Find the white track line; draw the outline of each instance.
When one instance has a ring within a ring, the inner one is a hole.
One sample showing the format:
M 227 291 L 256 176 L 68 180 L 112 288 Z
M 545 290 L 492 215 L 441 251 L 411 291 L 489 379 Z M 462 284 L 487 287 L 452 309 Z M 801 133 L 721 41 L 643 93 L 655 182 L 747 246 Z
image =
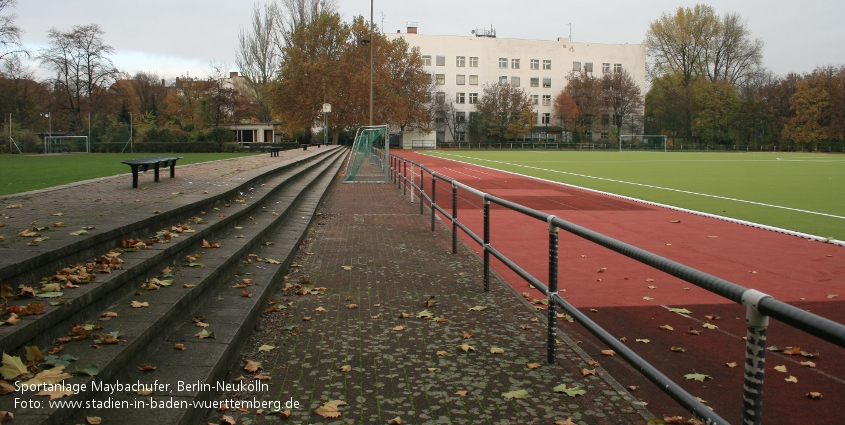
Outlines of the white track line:
M 845 246 L 845 241 L 837 240 L 762 224 L 688 209 L 626 196 L 584 187 L 555 181 L 481 165 L 460 161 L 449 158 L 444 158 L 440 155 L 471 159 L 532 169 L 601 180 L 683 193 L 746 203 L 819 215 L 841 219 L 845 219 L 845 217 L 823 213 L 744 200 L 681 190 L 611 179 L 528 166 L 505 162 L 445 153 L 440 153 L 436 157 L 490 169 L 523 177 L 535 179 L 592 192 L 646 204 L 675 210 L 749 226 L 828 243 Z

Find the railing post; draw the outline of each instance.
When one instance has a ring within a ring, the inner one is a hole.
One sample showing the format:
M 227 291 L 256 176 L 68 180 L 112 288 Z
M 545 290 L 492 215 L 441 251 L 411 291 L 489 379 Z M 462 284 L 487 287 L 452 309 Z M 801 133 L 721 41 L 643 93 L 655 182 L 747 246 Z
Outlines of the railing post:
M 412 205 L 414 202 L 414 193 L 415 179 L 414 164 L 412 161 L 411 166 L 411 180 L 410 178 L 411 187 L 410 196 Z
M 484 206 L 484 229 L 483 240 L 484 244 L 483 249 L 484 272 L 483 276 L 484 288 L 484 292 L 490 292 L 490 253 L 489 249 L 490 245 L 490 202 L 485 194 L 483 198 Z
M 556 343 L 557 317 L 554 296 L 558 294 L 558 254 L 559 228 L 552 223 L 553 219 L 557 216 L 550 216 L 547 218 L 549 234 L 549 249 L 548 304 L 547 308 L 548 312 L 547 329 L 548 333 L 547 350 L 547 360 L 550 365 L 556 362 L 556 355 L 555 351 Z
M 452 254 L 457 254 L 457 243 L 458 231 L 457 221 L 458 209 L 457 205 L 458 201 L 458 188 L 453 181 L 452 188 Z
M 402 178 L 402 182 L 403 196 L 407 194 L 407 161 L 404 161 L 403 163 Z
M 744 425 L 760 425 L 762 416 L 762 406 L 764 382 L 764 374 L 766 347 L 766 336 L 769 317 L 759 313 L 758 307 L 761 300 L 770 296 L 753 289 L 749 289 L 743 293 L 741 301 L 746 308 L 746 315 L 747 329 L 743 400 L 743 411 L 742 420 Z
M 424 212 L 424 170 L 421 166 L 420 169 L 420 185 L 419 189 L 420 197 L 420 214 L 422 215 Z
M 436 177 L 434 173 L 432 173 L 432 184 L 431 193 L 432 191 L 431 198 L 431 231 L 434 232 L 435 230 L 435 221 L 436 207 L 435 209 L 436 201 Z

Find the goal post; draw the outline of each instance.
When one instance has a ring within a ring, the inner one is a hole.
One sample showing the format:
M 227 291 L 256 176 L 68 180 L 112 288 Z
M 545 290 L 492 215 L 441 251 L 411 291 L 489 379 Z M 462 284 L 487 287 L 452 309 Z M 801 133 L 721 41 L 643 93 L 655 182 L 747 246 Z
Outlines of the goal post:
M 88 136 L 45 136 L 45 153 L 90 153 L 90 146 L 88 142 Z
M 657 151 L 667 152 L 667 139 L 665 135 L 642 135 L 628 134 L 619 136 L 619 148 L 620 152 L 624 150 Z
M 389 154 L 388 125 L 366 126 L 358 128 L 347 162 L 343 179 L 343 183 L 388 183 Z

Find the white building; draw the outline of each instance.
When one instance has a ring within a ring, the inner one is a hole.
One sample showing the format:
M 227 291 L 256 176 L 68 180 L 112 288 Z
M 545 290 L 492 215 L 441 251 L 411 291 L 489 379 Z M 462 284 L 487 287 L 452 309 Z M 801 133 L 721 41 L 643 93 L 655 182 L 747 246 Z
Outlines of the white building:
M 559 38 L 555 41 L 496 38 L 494 30 L 477 30 L 467 36 L 449 36 L 418 34 L 416 24 L 409 24 L 406 33 L 385 34 L 390 39 L 403 37 L 411 47 L 418 47 L 428 71 L 432 76 L 440 92 L 446 93 L 455 104 L 455 109 L 466 118 L 475 110 L 474 105 L 483 93 L 483 85 L 489 82 L 505 82 L 526 89 L 537 112 L 536 128 L 544 128 L 554 124 L 553 99 L 566 87 L 568 74 L 572 71 L 587 72 L 599 77 L 604 73 L 627 71 L 645 94 L 646 72 L 645 68 L 646 52 L 642 44 L 605 44 L 572 42 L 567 38 Z M 451 135 L 441 131 L 437 136 L 437 141 L 452 141 Z M 466 135 L 459 132 L 454 139 L 462 142 Z

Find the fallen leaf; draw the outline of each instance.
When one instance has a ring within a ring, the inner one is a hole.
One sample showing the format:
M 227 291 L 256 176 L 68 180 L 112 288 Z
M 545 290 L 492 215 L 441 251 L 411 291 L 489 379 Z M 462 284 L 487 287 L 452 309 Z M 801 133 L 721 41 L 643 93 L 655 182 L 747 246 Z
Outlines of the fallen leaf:
M 406 423 L 398 416 L 388 421 L 388 425 L 402 425 Z
M 446 356 L 449 354 L 445 351 L 437 351 L 436 354 L 438 356 Z
M 149 306 L 148 302 L 145 302 L 133 301 L 130 303 L 131 307 L 136 308 L 149 307 Z
M 572 397 L 586 394 L 585 390 L 579 387 L 575 387 L 569 388 L 564 383 L 553 388 L 554 392 L 564 393 Z
M 488 307 L 484 306 L 476 306 L 472 307 L 468 310 L 477 311 L 482 311 L 486 309 Z
M 512 399 L 517 398 L 521 399 L 529 397 L 528 396 L 528 394 L 526 390 L 513 390 L 515 391 L 505 392 L 507 393 L 502 393 L 502 396 L 506 399 Z
M 801 364 L 801 365 L 806 367 L 815 368 L 816 366 L 816 364 L 814 362 L 810 361 L 803 361 L 799 363 Z
M 639 387 L 640 386 L 631 385 L 626 388 L 632 391 L 636 391 Z
M 695 380 L 701 382 L 702 382 L 706 379 L 713 379 L 708 375 L 697 373 L 693 373 L 691 374 L 687 374 L 683 376 L 688 380 Z
M 717 320 L 721 317 L 715 314 L 716 313 L 712 313 L 709 315 L 705 315 L 704 317 L 709 320 Z
M 471 346 L 467 344 L 463 344 L 459 346 L 457 346 L 465 352 L 474 351 L 475 351 L 475 347 Z
M 352 367 L 349 365 L 345 365 L 340 368 L 340 371 L 344 372 L 348 372 L 352 371 Z
M 572 418 L 568 418 L 565 420 L 559 420 L 555 422 L 555 425 L 576 425 L 572 420 Z
M 137 369 L 140 371 L 153 371 L 157 370 L 157 366 L 149 365 L 150 364 L 146 364 L 139 366 Z
M 243 369 L 248 372 L 252 373 L 257 372 L 260 368 L 261 370 L 261 363 L 250 360 L 246 360 L 246 363 Z
M 680 314 L 692 314 L 692 312 L 684 308 L 670 308 L 669 311 L 672 312 Z
M 542 367 L 541 366 L 541 364 L 537 363 L 529 363 L 525 365 L 530 369 L 534 369 Z
M 786 382 L 797 383 L 798 381 L 796 377 L 794 376 L 788 376 L 790 377 L 786 378 L 785 379 Z
M 464 390 L 460 390 L 462 391 L 457 391 L 455 394 L 463 397 L 467 395 L 468 393 L 468 391 Z
M 696 330 L 692 328 L 691 327 L 688 331 L 688 334 L 693 335 L 700 335 L 700 331 Z
M 582 372 L 582 376 L 595 375 L 596 375 L 596 370 L 594 369 L 588 369 L 584 368 L 581 372 Z
M 203 329 L 202 331 L 194 335 L 196 336 L 200 339 L 202 339 L 215 338 L 214 333 L 211 333 L 206 330 L 208 329 Z
M 648 339 L 636 339 L 636 342 L 645 343 L 646 343 L 646 344 L 650 342 L 650 340 Z
M 601 354 L 607 356 L 615 356 L 615 351 L 613 350 L 607 349 L 609 350 L 601 350 Z
M 738 365 L 737 364 L 736 362 L 730 362 L 726 363 L 726 366 L 730 368 L 734 368 Z
M 339 400 L 331 400 L 326 402 L 321 406 L 313 411 L 317 414 L 325 418 L 337 418 L 341 416 L 341 414 L 338 410 L 338 406 L 348 405 L 344 402 Z
M 49 396 L 51 400 L 73 395 L 73 391 L 70 386 L 59 385 L 54 388 L 54 390 L 49 390 L 45 389 L 34 394 L 36 396 Z
M 702 324 L 702 327 L 713 330 L 718 328 L 718 326 L 709 323 L 709 322 L 705 322 L 707 323 Z
M 596 367 L 600 367 L 600 362 L 598 362 L 592 359 L 590 359 L 587 361 L 590 366 Z
M 504 352 L 504 350 L 500 348 L 496 347 L 494 347 L 490 349 L 491 354 L 503 354 Z
M 461 333 L 464 339 L 468 339 L 473 337 L 473 333 L 462 330 Z
M 173 348 L 181 351 L 187 350 L 186 349 L 185 345 L 180 343 L 175 343 L 177 344 L 174 344 Z
M 787 369 L 785 365 L 774 366 L 774 370 L 779 372 L 786 373 L 787 371 Z
M 813 399 L 819 399 L 823 398 L 822 394 L 819 392 L 808 392 L 806 395 L 806 397 Z
M 427 310 L 423 310 L 423 311 L 417 314 L 416 317 L 418 318 L 425 319 L 429 319 L 433 317 L 433 314 Z
M 648 301 L 650 301 L 654 299 L 654 298 L 646 296 L 645 296 L 641 299 Z
M 401 326 L 397 326 L 391 329 L 397 331 L 401 331 L 405 329 L 405 327 L 400 325 Z

